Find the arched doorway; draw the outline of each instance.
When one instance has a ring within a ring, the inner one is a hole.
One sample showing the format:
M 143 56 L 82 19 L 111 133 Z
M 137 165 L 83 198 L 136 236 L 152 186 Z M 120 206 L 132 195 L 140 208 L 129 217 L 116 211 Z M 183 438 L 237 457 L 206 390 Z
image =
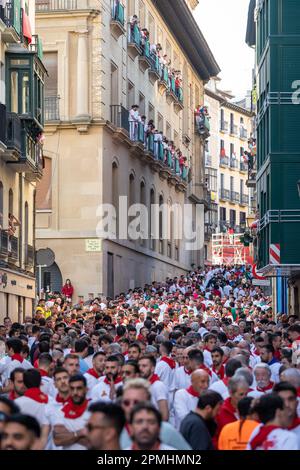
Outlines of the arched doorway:
M 44 288 L 44 292 L 55 291 L 61 292 L 61 291 L 63 284 L 62 275 L 60 270 L 57 264 L 54 262 L 50 267 L 46 267 L 41 269 L 41 286 L 43 290 Z

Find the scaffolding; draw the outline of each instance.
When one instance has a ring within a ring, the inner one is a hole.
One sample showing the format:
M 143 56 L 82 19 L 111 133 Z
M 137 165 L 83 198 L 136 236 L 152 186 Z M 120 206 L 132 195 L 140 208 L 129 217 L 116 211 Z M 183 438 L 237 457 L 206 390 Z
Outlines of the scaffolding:
M 249 248 L 243 245 L 240 240 L 241 234 L 221 233 L 213 234 L 212 241 L 212 261 L 213 265 L 219 265 L 223 264 L 230 265 L 234 264 L 237 265 L 243 265 L 249 262 Z

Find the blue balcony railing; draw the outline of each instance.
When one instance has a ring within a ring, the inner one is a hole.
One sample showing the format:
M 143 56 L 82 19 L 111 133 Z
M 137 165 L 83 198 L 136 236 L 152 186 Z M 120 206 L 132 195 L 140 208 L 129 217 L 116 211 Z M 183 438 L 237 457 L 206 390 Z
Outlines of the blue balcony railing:
M 141 38 L 140 31 L 136 23 L 132 29 L 130 25 L 129 26 L 129 43 L 133 43 L 134 44 L 139 48 L 141 47 Z
M 148 136 L 147 143 L 147 147 L 148 151 L 154 154 L 154 136 L 155 135 L 151 134 Z
M 145 137 L 144 124 L 140 122 L 138 124 L 138 141 L 142 143 L 144 143 L 145 139 Z
M 113 8 L 112 15 L 112 19 L 119 22 L 122 26 L 124 26 L 125 20 L 125 7 L 119 2 L 113 1 Z

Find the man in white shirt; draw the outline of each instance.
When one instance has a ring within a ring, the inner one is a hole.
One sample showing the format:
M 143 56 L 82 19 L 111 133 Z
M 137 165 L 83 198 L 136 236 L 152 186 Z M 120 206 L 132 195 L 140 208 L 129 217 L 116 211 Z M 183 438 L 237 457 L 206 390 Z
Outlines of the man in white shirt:
M 297 439 L 296 435 L 292 432 L 282 428 L 286 427 L 286 416 L 284 403 L 281 397 L 274 393 L 273 393 L 260 397 L 258 403 L 255 405 L 254 410 L 258 415 L 261 423 L 253 432 L 247 445 L 247 450 L 263 450 L 267 451 L 274 450 L 299 450 Z
M 175 420 L 175 425 L 177 429 L 180 429 L 181 422 L 189 412 L 194 410 L 197 406 L 198 401 L 200 394 L 204 391 L 208 389 L 210 379 L 209 375 L 206 371 L 202 370 L 195 370 L 191 375 L 191 384 L 189 388 L 178 390 L 175 394 L 174 400 Z
M 254 385 L 254 390 L 249 393 L 249 396 L 258 397 L 271 393 L 275 384 L 271 379 L 272 373 L 270 367 L 265 363 L 257 363 L 253 371 L 255 380 Z
M 106 357 L 105 353 L 100 351 L 95 353 L 93 357 L 92 362 L 93 367 L 88 370 L 84 375 L 87 381 L 87 385 L 88 391 L 87 397 L 90 398 L 92 389 L 98 384 L 99 377 L 100 378 L 103 374 L 105 365 Z
M 225 377 L 221 380 L 219 380 L 213 383 L 209 386 L 209 390 L 211 390 L 215 391 L 221 395 L 224 400 L 229 397 L 228 383 L 230 378 L 234 376 L 235 372 L 240 368 L 242 367 L 242 363 L 238 360 L 233 358 L 228 360 L 225 366 Z
M 170 341 L 163 341 L 160 346 L 160 352 L 161 356 L 159 361 L 158 361 L 155 369 L 155 373 L 159 376 L 160 380 L 164 383 L 167 388 L 169 392 L 171 401 L 172 401 L 172 395 L 175 389 L 174 378 L 175 371 L 176 367 L 176 363 L 170 356 L 172 351 L 173 345 Z
M 87 450 L 87 445 L 86 431 L 85 427 L 90 415 L 88 411 L 88 406 L 89 402 L 86 397 L 87 389 L 86 379 L 82 374 L 71 376 L 69 381 L 70 393 L 70 398 L 56 414 L 54 426 L 54 442 L 56 446 L 61 446 L 63 450 Z
M 151 400 L 153 404 L 160 412 L 164 421 L 168 421 L 169 417 L 168 393 L 168 389 L 155 373 L 156 361 L 154 357 L 150 355 L 147 355 L 140 358 L 138 363 L 140 371 L 140 376 L 150 382 Z
M 133 105 L 129 113 L 129 122 L 130 138 L 132 141 L 136 141 L 137 139 L 137 133 L 139 118 L 139 111 L 138 113 L 139 106 L 137 105 Z
M 40 387 L 41 385 L 41 376 L 38 370 L 34 369 L 29 369 L 24 372 L 23 378 L 26 389 L 23 396 L 17 398 L 15 402 L 19 407 L 22 414 L 26 414 L 35 417 L 41 426 L 43 423 L 46 405 L 49 401 L 49 397 L 41 391 Z
M 116 398 L 116 392 L 119 387 L 123 385 L 122 378 L 120 375 L 121 371 L 121 368 L 118 357 L 113 355 L 108 357 L 105 363 L 105 370 L 104 368 L 105 375 L 99 379 L 97 384 L 93 388 L 91 392 L 91 399 L 93 402 L 98 401 L 114 401 Z
M 6 346 L 8 357 L 3 358 L 0 363 L 0 374 L 2 378 L 2 384 L 5 385 L 10 376 L 12 371 L 17 368 L 30 369 L 33 367 L 30 362 L 24 359 L 21 354 L 22 349 L 23 345 L 21 340 L 17 338 L 11 338 L 6 341 Z
M 50 395 L 52 390 L 53 390 L 53 381 L 52 377 L 55 366 L 54 362 L 51 355 L 47 353 L 41 353 L 38 359 L 38 369 L 41 375 L 42 379 L 41 389 L 43 393 L 47 394 L 45 395 Z
M 279 381 L 279 370 L 281 366 L 281 364 L 274 356 L 274 349 L 272 345 L 268 344 L 267 344 L 263 346 L 262 345 L 260 353 L 261 361 L 262 362 L 268 364 L 271 370 L 272 376 L 272 381 L 276 383 L 280 382 Z
M 280 382 L 274 386 L 274 393 L 278 394 L 282 399 L 284 403 L 285 411 L 286 422 L 286 426 L 288 430 L 293 432 L 297 436 L 299 451 L 300 449 L 300 419 L 297 414 L 297 407 L 298 403 L 297 398 L 297 390 L 294 386 L 287 382 Z

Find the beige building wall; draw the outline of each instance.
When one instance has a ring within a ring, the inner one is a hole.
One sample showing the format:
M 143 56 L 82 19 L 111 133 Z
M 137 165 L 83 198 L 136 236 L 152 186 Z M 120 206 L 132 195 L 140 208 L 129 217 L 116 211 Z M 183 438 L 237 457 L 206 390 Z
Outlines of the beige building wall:
M 100 239 L 94 246 L 95 251 L 91 253 L 89 241 L 98 239 L 99 208 L 102 203 L 111 203 L 117 198 L 113 191 L 113 164 L 117 169 L 117 192 L 119 196 L 129 196 L 129 177 L 133 178 L 133 200 L 139 204 L 141 183 L 145 184 L 145 203 L 150 206 L 150 190 L 154 189 L 155 203 L 162 195 L 164 203 L 178 203 L 182 208 L 185 203 L 195 204 L 195 200 L 201 203 L 202 213 L 201 226 L 204 231 L 203 187 L 204 183 L 204 142 L 194 132 L 194 108 L 204 101 L 204 82 L 180 44 L 151 1 L 137 2 L 126 2 L 125 18 L 129 17 L 130 9 L 138 15 L 152 34 L 151 43 L 160 42 L 176 67 L 183 72 L 184 110 L 177 110 L 155 83 L 150 82 L 148 70 L 143 71 L 138 56 L 134 60 L 127 47 L 127 33 L 117 38 L 111 26 L 111 0 L 91 1 L 80 4 L 83 8 L 70 12 L 65 10 L 38 12 L 36 18 L 36 28 L 43 41 L 45 59 L 49 53 L 57 53 L 57 94 L 59 98 L 59 120 L 46 123 L 44 156 L 50 160 L 51 178 L 47 174 L 39 189 L 45 194 L 51 194 L 47 208 L 37 207 L 37 248 L 50 248 L 55 254 L 55 260 L 63 280 L 70 277 L 75 288 L 75 296 L 97 293 L 112 294 L 189 270 L 192 263 L 199 264 L 203 259 L 203 235 L 200 250 L 187 252 L 183 240 L 179 244 L 173 239 L 169 249 L 166 240 L 163 244 L 163 254 L 159 252 L 159 242 L 152 251 L 150 241 L 110 240 Z M 160 129 L 181 148 L 191 166 L 191 182 L 187 184 L 168 178 L 153 165 L 147 162 L 140 147 L 132 144 L 124 132 L 116 132 L 116 128 L 111 124 L 111 105 L 121 105 L 127 109 L 134 103 L 141 104 L 142 97 L 145 104 L 145 114 L 149 120 L 149 106 L 157 126 L 160 113 L 163 123 Z M 110 278 L 111 255 L 113 255 L 113 287 Z M 117 75 L 112 89 L 111 73 L 114 67 Z M 129 84 L 135 88 L 129 97 L 128 92 Z M 194 7 L 196 2 L 188 2 Z

